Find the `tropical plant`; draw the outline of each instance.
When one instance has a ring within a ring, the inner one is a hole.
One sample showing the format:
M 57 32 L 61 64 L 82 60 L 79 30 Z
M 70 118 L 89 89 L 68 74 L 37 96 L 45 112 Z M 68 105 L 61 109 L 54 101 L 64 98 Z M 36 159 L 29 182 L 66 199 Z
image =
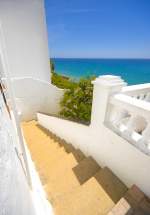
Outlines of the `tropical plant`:
M 60 104 L 61 104 L 61 108 L 60 115 L 68 119 L 73 120 L 84 123 L 89 123 L 91 118 L 92 97 L 93 93 L 93 86 L 90 82 L 94 79 L 92 78 L 87 78 L 83 79 L 79 79 L 81 80 L 65 92 L 62 100 Z
M 90 123 L 91 116 L 92 100 L 93 90 L 93 86 L 91 82 L 95 77 L 91 77 L 83 78 L 77 81 L 74 81 L 69 78 L 65 76 L 60 75 L 55 72 L 55 68 L 54 63 L 51 59 L 50 63 L 51 71 L 51 80 L 53 84 L 60 88 L 66 89 L 66 90 L 62 99 L 60 103 L 61 107 L 60 116 L 61 116 L 68 119 L 87 124 Z

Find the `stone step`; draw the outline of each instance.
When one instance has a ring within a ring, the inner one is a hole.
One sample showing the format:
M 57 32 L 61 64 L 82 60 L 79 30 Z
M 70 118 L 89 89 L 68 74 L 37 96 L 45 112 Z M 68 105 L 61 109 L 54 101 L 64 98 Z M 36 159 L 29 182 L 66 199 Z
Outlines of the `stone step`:
M 105 168 L 97 172 L 94 177 L 90 178 L 89 180 L 79 187 L 75 189 L 71 192 L 62 196 L 56 198 L 53 202 L 54 207 L 57 215 L 80 215 L 84 214 L 89 215 L 102 215 L 106 214 L 112 209 L 116 202 L 117 201 L 124 195 L 127 189 L 125 185 L 107 168 L 105 166 Z
M 80 183 L 81 184 L 82 184 L 91 177 L 96 174 L 97 171 L 101 169 L 101 168 L 95 160 L 91 157 L 86 157 L 88 158 L 83 159 L 78 165 L 73 168 L 72 169 L 72 170 L 74 174 L 77 178 Z
M 30 138 L 34 139 L 35 137 L 38 141 L 38 137 L 40 139 L 46 137 L 47 137 L 51 138 L 52 141 L 53 137 L 52 139 L 49 132 L 48 130 L 43 128 L 39 125 L 38 124 L 36 121 L 29 121 L 31 122 L 23 123 L 22 122 L 22 127 L 24 132 L 27 137 L 27 138 L 31 139 Z
M 113 208 L 108 214 L 109 215 L 127 215 L 125 214 L 134 215 L 149 215 L 150 213 L 150 201 L 140 189 L 135 185 L 133 185 L 120 200 Z
M 31 152 L 38 155 L 39 153 L 45 151 L 50 152 L 54 150 L 55 149 L 56 150 L 64 147 L 60 147 L 60 145 L 56 143 L 57 144 L 53 143 L 50 143 L 46 141 L 47 142 L 43 142 L 40 144 L 36 143 L 32 145 L 30 145 L 28 146 Z
M 98 181 L 103 188 L 108 194 L 115 203 L 117 203 L 121 198 L 127 191 L 127 187 L 125 185 L 111 170 L 107 167 L 106 167 L 101 170 L 103 171 L 99 171 L 95 176 L 96 180 Z
M 38 164 L 39 167 L 44 168 L 45 165 L 49 165 L 50 163 L 49 161 L 47 164 L 47 160 L 48 162 L 51 158 L 52 159 L 56 157 L 57 159 L 59 155 L 62 155 L 63 157 L 63 153 L 65 155 L 66 153 L 64 149 L 62 148 L 55 149 L 55 147 L 52 151 L 52 148 L 50 152 L 50 150 L 46 151 L 46 149 L 41 150 L 41 154 L 39 153 L 35 153 L 33 152 L 31 153 L 32 159 L 36 161 L 35 163 Z
M 52 165 L 52 164 L 54 165 L 57 160 L 61 160 L 63 159 L 63 155 L 64 156 L 67 154 L 64 149 L 64 148 L 61 147 L 60 149 L 56 150 L 55 149 L 53 153 L 48 152 L 50 151 L 45 151 L 45 153 L 41 153 L 41 155 L 35 156 L 34 157 L 35 163 L 38 168 L 39 169 L 44 168 L 45 165 Z
M 55 179 L 53 178 L 60 176 L 58 175 L 63 175 L 61 174 L 69 169 L 72 169 L 74 167 L 78 164 L 78 162 L 72 153 L 68 153 L 70 154 L 66 154 L 63 158 L 63 163 L 62 160 L 57 160 L 55 163 L 55 165 L 50 165 L 46 164 L 44 167 L 39 170 L 39 174 L 42 179 L 43 177 L 44 182 L 48 184 L 49 181 Z
M 74 167 L 81 161 L 83 160 L 78 161 L 78 159 L 74 155 L 75 152 L 70 152 L 72 153 L 66 153 L 66 156 L 63 157 L 63 162 L 58 160 L 59 161 L 52 166 L 47 165 L 46 164 L 42 170 L 41 168 L 41 175 L 42 173 L 46 175 L 48 176 L 46 177 L 50 177 L 50 178 L 59 174 L 62 173 L 68 169 L 72 169 Z M 78 152 L 77 150 L 76 154 Z
M 88 157 L 81 161 L 78 165 L 71 169 L 65 169 L 65 171 L 63 173 L 62 171 L 56 175 L 51 176 L 48 181 L 50 182 L 45 186 L 45 189 L 48 195 L 49 200 L 61 195 L 62 195 L 73 190 L 75 188 L 81 185 L 82 184 L 95 174 L 100 168 L 96 161 L 94 160 L 90 157 Z M 63 166 L 63 163 L 62 164 Z

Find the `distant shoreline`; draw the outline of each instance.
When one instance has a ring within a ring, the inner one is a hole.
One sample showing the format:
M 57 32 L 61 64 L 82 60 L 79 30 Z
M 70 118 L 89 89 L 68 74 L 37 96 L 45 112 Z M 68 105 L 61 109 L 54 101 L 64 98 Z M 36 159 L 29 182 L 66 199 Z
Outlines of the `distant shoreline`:
M 66 60 L 64 59 L 69 60 L 70 59 L 71 60 L 75 59 L 80 60 L 146 60 L 150 61 L 150 58 L 82 58 L 74 57 L 76 58 L 67 57 L 69 58 L 65 57 L 51 57 L 53 58 L 49 58 L 53 60 L 58 59 L 62 59 Z
M 150 59 L 122 59 L 124 58 L 116 59 L 101 59 L 95 58 L 91 59 L 85 58 L 54 58 L 52 59 L 55 65 L 55 69 L 56 73 L 72 79 L 78 80 L 81 78 L 89 77 L 93 76 L 97 77 L 101 75 L 113 75 L 120 76 L 130 85 L 148 83 L 150 83 Z

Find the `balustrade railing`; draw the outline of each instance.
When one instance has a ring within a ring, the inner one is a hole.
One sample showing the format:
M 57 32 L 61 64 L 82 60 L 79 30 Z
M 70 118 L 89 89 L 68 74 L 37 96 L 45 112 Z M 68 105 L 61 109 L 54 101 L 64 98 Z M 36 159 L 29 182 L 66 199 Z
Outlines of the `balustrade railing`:
M 145 153 L 145 154 L 150 155 L 150 102 L 147 102 L 147 100 L 142 100 L 137 98 L 130 95 L 121 94 L 117 94 L 115 95 L 110 97 L 107 114 L 106 115 L 105 124 L 121 136 L 126 139 L 132 144 L 139 149 Z
M 130 86 L 127 86 L 122 89 L 122 93 L 123 93 L 132 97 L 135 98 L 142 100 L 144 100 L 148 102 L 150 102 L 150 84 L 148 83 L 146 84 L 142 84 Z

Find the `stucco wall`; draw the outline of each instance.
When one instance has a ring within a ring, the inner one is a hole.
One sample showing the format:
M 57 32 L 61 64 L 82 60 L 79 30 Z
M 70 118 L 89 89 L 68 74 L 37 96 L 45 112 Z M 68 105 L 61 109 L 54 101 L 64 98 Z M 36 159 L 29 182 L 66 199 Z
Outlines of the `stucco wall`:
M 65 120 L 54 117 L 48 116 L 42 114 L 38 114 L 38 118 L 39 124 L 53 132 L 60 137 L 71 143 L 76 147 L 81 149 L 85 154 L 93 156 L 101 166 L 106 166 L 110 167 L 117 176 L 129 187 L 133 184 L 135 184 L 141 188 L 146 194 L 150 196 L 150 157 L 146 155 L 137 149 L 121 137 L 106 127 L 105 128 L 104 124 L 99 122 L 99 126 L 86 126 Z
M 64 90 L 58 88 L 50 83 L 37 79 L 29 78 L 17 78 L 13 79 L 13 84 L 16 97 L 16 103 L 18 111 L 19 112 L 21 113 L 21 119 L 24 120 L 28 120 L 35 119 L 37 114 L 35 113 L 40 112 L 48 114 L 56 114 L 59 112 L 60 106 L 59 104 L 64 92 Z
M 50 74 L 49 61 L 48 46 L 46 26 L 45 20 L 44 5 L 44 0 L 0 0 L 0 25 L 2 22 L 2 28 L 5 40 L 5 44 L 6 50 L 8 56 L 8 60 L 10 71 L 11 77 L 17 77 L 30 76 L 41 80 L 50 81 Z
M 31 192 L 29 188 L 20 162 L 17 156 L 15 149 L 16 144 L 15 140 L 18 138 L 14 136 L 14 128 L 11 121 L 8 116 L 8 114 L 5 108 L 1 94 L 0 95 L 0 117 L 1 121 L 0 126 L 0 215 L 35 215 L 35 210 L 33 206 L 33 202 L 31 196 Z

